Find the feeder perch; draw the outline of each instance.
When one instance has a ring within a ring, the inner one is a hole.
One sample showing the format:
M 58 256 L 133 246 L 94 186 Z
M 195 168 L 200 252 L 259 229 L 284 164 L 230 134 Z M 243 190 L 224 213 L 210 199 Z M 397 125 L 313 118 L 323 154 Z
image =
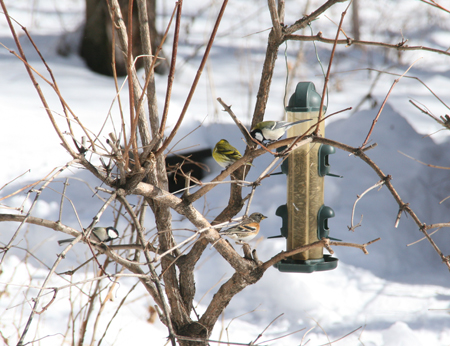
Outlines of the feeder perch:
M 310 143 L 293 150 L 283 164 L 281 171 L 287 175 L 287 204 L 279 207 L 275 213 L 283 219 L 281 231 L 281 236 L 286 238 L 288 251 L 316 242 L 324 237 L 329 239 L 328 219 L 334 216 L 334 212 L 330 207 L 324 206 L 324 175 L 330 175 L 330 166 L 327 157 L 335 152 L 335 147 L 314 143 Z M 287 121 L 291 122 L 304 119 L 312 119 L 312 121 L 301 123 L 288 129 L 287 133 L 288 137 L 296 137 L 308 131 L 312 124 L 316 123 L 318 119 L 321 101 L 321 97 L 316 91 L 313 82 L 301 82 L 297 84 L 296 92 L 292 95 L 286 108 L 287 114 Z M 280 272 L 292 272 L 307 273 L 335 269 L 339 259 L 323 254 L 323 248 L 319 247 L 295 255 L 274 265 Z M 319 135 L 324 137 L 324 122 L 320 122 L 319 127 Z M 325 106 L 322 113 L 326 112 Z

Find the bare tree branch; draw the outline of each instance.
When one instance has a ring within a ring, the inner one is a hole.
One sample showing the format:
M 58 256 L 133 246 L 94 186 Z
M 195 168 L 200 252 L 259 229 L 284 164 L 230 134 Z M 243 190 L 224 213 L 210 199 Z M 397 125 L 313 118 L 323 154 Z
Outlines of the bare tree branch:
M 178 120 L 174 128 L 168 138 L 164 142 L 155 155 L 157 156 L 161 155 L 168 146 L 173 139 L 179 128 L 183 120 L 189 106 L 199 80 L 208 57 L 218 29 L 226 7 L 229 0 L 224 0 L 216 21 L 204 54 L 196 75 L 180 115 Z
M 383 42 L 357 40 L 349 38 L 347 39 L 336 40 L 336 44 L 350 46 L 354 44 L 358 45 L 371 46 L 376 46 L 394 49 L 400 51 L 414 51 L 419 50 L 431 52 L 446 55 L 450 55 L 449 51 L 433 48 L 422 46 L 410 46 L 405 44 L 405 42 L 400 42 L 397 44 L 391 44 Z M 306 35 L 295 35 L 287 34 L 285 37 L 286 40 L 304 41 L 314 41 L 332 44 L 335 42 L 335 39 L 327 38 L 322 37 L 322 32 L 320 32 L 314 36 Z

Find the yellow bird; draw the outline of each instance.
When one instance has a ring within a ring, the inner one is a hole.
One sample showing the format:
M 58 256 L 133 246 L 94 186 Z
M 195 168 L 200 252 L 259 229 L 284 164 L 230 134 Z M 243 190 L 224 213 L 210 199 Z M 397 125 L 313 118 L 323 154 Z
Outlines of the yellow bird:
M 228 141 L 224 139 L 222 139 L 216 143 L 212 155 L 215 160 L 221 167 L 226 168 L 234 163 L 238 160 L 242 158 L 242 156 L 238 150 L 234 146 L 230 145 Z M 250 163 L 246 163 L 247 165 L 251 165 Z

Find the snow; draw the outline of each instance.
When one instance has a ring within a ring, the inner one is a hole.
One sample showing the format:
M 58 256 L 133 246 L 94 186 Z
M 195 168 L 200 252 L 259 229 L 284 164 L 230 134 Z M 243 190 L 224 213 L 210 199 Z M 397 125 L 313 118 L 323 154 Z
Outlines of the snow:
M 325 178 L 325 203 L 334 209 L 336 216 L 330 220 L 330 236 L 354 243 L 363 243 L 381 237 L 380 241 L 369 246 L 367 256 L 355 248 L 333 247 L 339 262 L 336 270 L 309 274 L 287 274 L 270 268 L 256 285 L 250 286 L 234 298 L 213 332 L 211 339 L 248 343 L 281 314 L 258 341 L 273 345 L 321 345 L 333 341 L 337 345 L 450 345 L 450 278 L 448 270 L 430 244 L 423 237 L 411 219 L 402 214 L 398 229 L 394 226 L 399 208 L 385 187 L 371 191 L 355 206 L 356 223 L 363 214 L 361 227 L 349 233 L 351 211 L 356 197 L 379 181 L 379 177 L 358 158 L 338 150 L 330 157 L 331 171 L 345 178 Z M 439 131 L 439 125 L 408 103 L 412 99 L 427 107 L 436 117 L 449 112 L 415 77 L 419 78 L 445 102 L 449 86 L 448 57 L 419 51 L 398 53 L 339 46 L 332 70 L 329 93 L 328 114 L 357 105 L 371 88 L 377 73 L 366 68 L 391 72 L 398 75 L 382 74 L 373 87 L 371 101 L 365 101 L 356 113 L 346 112 L 332 117 L 327 123 L 326 137 L 357 147 L 362 144 L 377 113 L 392 84 L 413 62 L 422 57 L 394 88 L 371 136 L 371 143 L 378 143 L 368 154 L 392 180 L 403 201 L 409 204 L 423 223 L 448 222 L 450 199 L 440 203 L 450 192 L 447 172 L 422 165 L 402 153 L 429 164 L 447 166 L 448 131 Z M 191 147 L 210 148 L 223 136 L 243 152 L 244 144 L 234 124 L 215 99 L 220 96 L 248 126 L 254 106 L 267 39 L 270 17 L 265 5 L 249 0 L 229 4 L 214 47 L 172 151 Z M 10 14 L 28 28 L 53 71 L 66 102 L 87 127 L 97 134 L 106 123 L 100 141 L 120 123 L 113 79 L 91 73 L 77 55 L 62 57 L 55 52 L 62 35 L 76 29 L 82 20 L 84 1 L 61 1 L 7 1 Z M 54 168 L 63 166 L 69 159 L 50 123 L 22 63 L 5 49 L 0 49 L 0 60 L 1 157 L 0 187 L 27 172 L 0 192 L 2 197 L 22 186 L 41 179 Z M 16 343 L 29 315 L 33 298 L 61 249 L 56 243 L 62 234 L 42 228 L 24 225 L 3 263 L 0 284 L 0 332 L 12 344 Z M 361 2 L 364 38 L 398 43 L 404 34 L 410 44 L 448 49 L 448 14 L 419 2 L 401 1 Z M 64 179 L 69 178 L 62 222 L 79 229 L 78 216 L 85 227 L 104 203 L 91 189 L 102 184 L 85 171 L 72 168 L 62 173 L 42 194 L 33 212 L 35 216 L 57 221 Z M 205 43 L 220 4 L 215 2 L 198 13 L 196 5 L 185 1 L 184 8 L 189 34 L 181 37 L 177 73 L 169 112 L 168 131 L 173 127 L 182 108 L 201 58 L 201 54 L 193 55 L 198 45 Z M 165 345 L 167 331 L 161 322 L 147 323 L 148 309 L 154 303 L 139 285 L 132 292 L 109 328 L 103 344 L 147 343 L 150 335 L 152 345 Z M 67 313 L 73 300 L 81 308 L 93 283 L 87 282 L 58 292 L 56 301 L 33 322 L 27 340 L 45 337 L 39 345 L 70 344 L 73 327 Z M 261 236 L 252 242 L 262 260 L 266 260 L 285 248 L 285 240 L 265 238 L 278 234 L 281 222 L 274 212 L 286 199 L 285 176 L 274 176 L 263 181 L 251 208 L 270 217 L 262 222 Z M 196 273 L 196 311 L 201 314 L 220 283 L 232 275 L 232 267 L 213 250 L 207 248 Z M 283 46 L 279 54 L 265 119 L 281 119 L 286 71 Z M 317 90 L 322 90 L 323 82 L 312 43 L 304 43 L 305 60 L 286 94 L 291 96 L 297 81 L 314 81 Z M 122 277 L 104 311 L 95 335 L 97 343 L 110 318 L 137 280 Z M 228 202 L 228 185 L 222 185 L 196 204 L 211 221 Z M 58 273 L 74 269 L 91 254 L 84 245 L 77 245 L 58 266 Z M 92 263 L 72 276 L 53 276 L 49 288 L 90 279 L 98 268 Z M 58 98 L 41 78 L 39 82 L 60 127 L 65 126 Z M 334 37 L 336 28 L 324 15 L 311 25 L 315 34 L 320 29 L 326 37 Z M 21 40 L 30 63 L 48 79 L 48 74 L 22 33 Z M 431 236 L 446 256 L 450 250 L 447 229 L 442 229 Z M 24 202 L 26 191 L 0 203 L 29 209 L 35 194 Z M 272 159 L 268 154 L 256 159 L 248 180 L 255 179 Z M 298 19 L 303 11 L 295 1 L 286 1 L 287 12 L 286 24 Z M 0 21 L 0 42 L 11 49 L 16 49 L 3 17 Z M 7 244 L 18 226 L 5 223 L 1 225 L 0 241 Z M 156 76 L 159 107 L 163 106 L 166 76 Z M 317 43 L 317 48 L 323 64 L 327 67 L 331 46 Z M 293 66 L 300 43 L 290 42 L 287 48 L 288 63 Z M 336 24 L 347 4 L 340 4 L 326 13 Z M 161 26 L 171 11 L 172 4 L 161 5 Z M 174 229 L 193 228 L 185 221 L 175 216 Z M 212 159 L 211 172 L 204 180 L 209 181 L 221 171 Z M 126 84 L 121 94 L 122 107 L 127 111 Z M 100 222 L 108 224 L 113 218 L 113 213 L 105 213 Z M 41 307 L 50 301 L 53 291 L 43 298 Z M 280 339 L 264 342 L 298 330 L 302 331 Z M 149 218 L 145 226 L 149 231 L 155 226 Z M 22 248 L 30 248 L 36 258 L 27 255 Z M 350 32 L 350 21 L 347 17 L 344 29 Z M 175 231 L 180 238 L 189 232 Z M 378 30 L 382 18 L 385 30 Z M 125 233 L 125 223 L 117 228 Z M 86 341 L 94 337 L 90 329 Z

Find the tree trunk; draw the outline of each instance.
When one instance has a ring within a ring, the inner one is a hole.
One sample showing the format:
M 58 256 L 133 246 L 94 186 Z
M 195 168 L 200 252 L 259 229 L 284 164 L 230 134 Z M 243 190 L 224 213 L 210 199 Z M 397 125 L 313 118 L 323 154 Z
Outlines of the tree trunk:
M 104 0 L 86 0 L 85 24 L 81 41 L 79 53 L 86 63 L 89 68 L 95 72 L 113 77 L 112 60 L 113 49 L 112 46 L 112 35 L 113 29 L 111 20 L 108 9 L 108 3 Z M 147 6 L 150 29 L 152 51 L 155 52 L 160 42 L 160 36 L 157 32 L 155 24 L 156 12 L 156 0 L 146 0 Z M 133 7 L 132 31 L 133 41 L 133 56 L 135 57 L 142 54 L 141 45 L 141 40 L 136 2 L 134 2 Z M 114 50 L 117 76 L 126 76 L 126 62 L 123 57 L 120 46 L 118 44 L 118 39 L 115 39 L 116 46 Z M 128 0 L 119 0 L 121 9 L 125 23 L 128 27 Z M 155 72 L 159 73 L 163 73 L 165 69 L 165 65 L 161 64 L 155 68 Z M 136 68 L 142 67 L 143 63 L 142 59 L 136 60 Z
M 354 0 L 352 4 L 352 29 L 353 35 L 355 40 L 360 40 L 360 29 L 359 10 L 359 2 L 358 0 Z

